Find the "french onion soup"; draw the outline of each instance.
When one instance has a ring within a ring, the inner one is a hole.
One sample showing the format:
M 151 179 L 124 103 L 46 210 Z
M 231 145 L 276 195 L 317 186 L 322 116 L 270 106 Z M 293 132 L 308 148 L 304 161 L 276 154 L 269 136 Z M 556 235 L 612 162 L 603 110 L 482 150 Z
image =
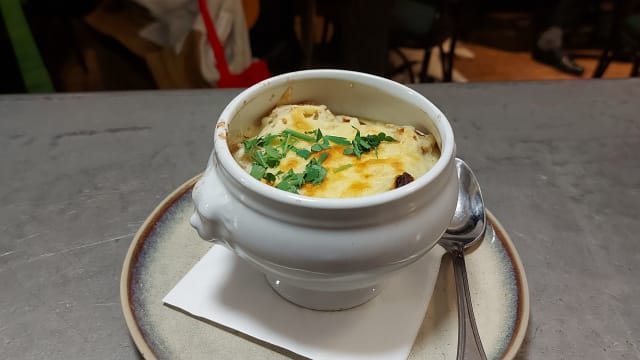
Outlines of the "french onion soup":
M 334 115 L 325 105 L 280 105 L 262 120 L 257 136 L 243 137 L 231 142 L 230 148 L 236 161 L 254 178 L 282 190 L 313 197 L 330 198 L 348 198 L 377 194 L 405 185 L 427 172 L 438 160 L 440 151 L 433 135 L 419 131 L 411 126 L 401 126 L 344 115 Z

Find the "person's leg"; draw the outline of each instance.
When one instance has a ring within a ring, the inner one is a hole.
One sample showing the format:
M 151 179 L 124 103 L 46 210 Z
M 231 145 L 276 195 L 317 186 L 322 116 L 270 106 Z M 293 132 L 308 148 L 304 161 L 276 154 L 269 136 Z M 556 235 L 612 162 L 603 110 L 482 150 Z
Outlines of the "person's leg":
M 552 66 L 563 72 L 575 75 L 582 75 L 584 69 L 573 61 L 564 51 L 563 44 L 564 29 L 573 26 L 576 19 L 582 9 L 581 5 L 585 5 L 579 0 L 560 0 L 556 4 L 548 22 L 548 26 L 544 28 L 537 40 L 532 54 L 534 59 L 545 64 Z
M 563 47 L 563 28 L 556 26 L 550 26 L 545 30 L 541 33 L 536 43 L 536 47 L 542 50 L 548 50 L 555 49 Z

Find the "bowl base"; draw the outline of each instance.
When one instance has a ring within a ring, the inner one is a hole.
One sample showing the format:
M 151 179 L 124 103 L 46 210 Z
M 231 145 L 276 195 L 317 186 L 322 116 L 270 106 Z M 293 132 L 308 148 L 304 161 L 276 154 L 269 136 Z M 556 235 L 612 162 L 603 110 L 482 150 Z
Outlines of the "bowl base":
M 294 304 L 311 310 L 328 311 L 335 311 L 346 310 L 363 304 L 374 298 L 380 291 L 379 285 L 372 286 L 359 289 L 343 291 L 323 291 L 306 289 L 291 285 L 287 283 L 268 275 L 265 275 L 267 281 L 275 292 L 285 299 Z

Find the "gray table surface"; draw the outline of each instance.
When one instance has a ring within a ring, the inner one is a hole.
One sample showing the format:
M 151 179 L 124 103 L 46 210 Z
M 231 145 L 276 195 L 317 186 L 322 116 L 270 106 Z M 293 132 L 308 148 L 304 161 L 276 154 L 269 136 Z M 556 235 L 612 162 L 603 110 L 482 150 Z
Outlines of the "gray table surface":
M 210 151 L 214 120 L 237 90 L 212 90 L 204 91 L 132 92 L 0 97 L 0 359 L 135 359 L 138 355 L 127 330 L 119 304 L 119 278 L 123 260 L 132 236 L 155 205 L 180 184 L 202 170 Z M 422 85 L 415 86 L 447 114 L 457 135 L 458 153 L 476 170 L 488 206 L 510 233 L 527 270 L 532 304 L 529 329 L 519 359 L 640 359 L 640 160 L 640 80 L 586 81 Z

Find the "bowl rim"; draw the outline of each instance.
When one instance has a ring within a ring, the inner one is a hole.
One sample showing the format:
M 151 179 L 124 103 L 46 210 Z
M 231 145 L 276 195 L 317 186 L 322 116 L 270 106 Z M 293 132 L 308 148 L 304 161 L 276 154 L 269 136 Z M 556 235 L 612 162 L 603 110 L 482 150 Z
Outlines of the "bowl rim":
M 414 194 L 437 179 L 454 160 L 456 147 L 452 127 L 443 112 L 420 93 L 400 83 L 375 75 L 348 70 L 326 69 L 314 69 L 286 73 L 266 79 L 244 90 L 230 101 L 222 112 L 216 123 L 214 135 L 214 150 L 212 155 L 230 176 L 244 188 L 258 195 L 279 203 L 315 209 L 355 209 L 382 205 Z M 245 105 L 260 94 L 273 88 L 294 81 L 313 80 L 330 79 L 353 82 L 377 88 L 398 98 L 406 99 L 409 104 L 417 107 L 429 117 L 440 133 L 441 155 L 432 168 L 415 180 L 404 186 L 381 193 L 359 197 L 339 198 L 319 198 L 286 192 L 264 183 L 252 177 L 236 162 L 231 153 L 227 141 L 228 125 L 231 120 Z M 208 168 L 207 172 L 215 169 Z

